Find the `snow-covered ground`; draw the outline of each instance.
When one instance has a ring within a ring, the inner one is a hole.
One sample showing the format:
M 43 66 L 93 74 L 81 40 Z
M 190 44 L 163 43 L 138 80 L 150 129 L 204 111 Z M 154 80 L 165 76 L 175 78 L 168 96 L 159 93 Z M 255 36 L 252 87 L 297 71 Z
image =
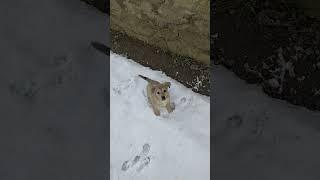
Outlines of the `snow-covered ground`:
M 210 180 L 210 98 L 195 93 L 176 81 L 168 77 L 160 71 L 154 71 L 122 56 L 115 54 L 111 52 L 110 59 L 110 121 L 110 168 L 111 180 Z M 169 115 L 165 110 L 159 118 L 155 116 L 148 104 L 146 96 L 146 89 L 147 82 L 138 76 L 138 74 L 144 75 L 161 82 L 166 81 L 170 81 L 172 85 L 169 90 L 173 101 L 176 107 L 175 111 Z
M 283 101 L 273 99 L 264 94 L 261 89 L 254 85 L 249 85 L 221 66 L 214 66 L 213 71 L 214 79 L 213 83 L 212 112 L 213 117 L 211 119 L 212 127 L 211 131 L 213 144 L 211 154 L 213 160 L 210 165 L 213 166 L 212 178 L 222 180 L 238 179 L 255 180 L 283 180 L 287 179 L 294 180 L 315 180 L 320 179 L 320 158 L 319 154 L 320 150 L 320 113 L 311 111 L 304 108 L 291 105 Z

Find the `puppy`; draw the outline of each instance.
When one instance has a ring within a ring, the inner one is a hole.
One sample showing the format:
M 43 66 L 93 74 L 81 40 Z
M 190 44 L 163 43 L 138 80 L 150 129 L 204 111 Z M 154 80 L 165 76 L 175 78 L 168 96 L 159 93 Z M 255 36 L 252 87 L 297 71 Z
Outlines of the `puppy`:
M 147 77 L 140 75 L 139 76 L 148 82 L 147 88 L 147 94 L 148 100 L 151 105 L 152 108 L 155 115 L 158 116 L 160 115 L 160 108 L 166 108 L 169 113 L 171 113 L 174 109 L 174 107 L 172 103 L 171 105 L 170 96 L 168 90 L 169 87 L 170 89 L 171 84 L 170 82 L 166 82 L 162 83 L 159 82 L 151 79 Z

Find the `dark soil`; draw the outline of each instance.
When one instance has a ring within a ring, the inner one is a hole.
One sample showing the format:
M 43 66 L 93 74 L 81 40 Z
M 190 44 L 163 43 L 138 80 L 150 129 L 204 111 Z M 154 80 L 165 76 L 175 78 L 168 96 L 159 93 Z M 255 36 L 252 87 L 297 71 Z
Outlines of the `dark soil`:
M 209 81 L 210 75 L 210 67 L 187 57 L 178 56 L 149 45 L 139 40 L 134 39 L 122 33 L 111 31 L 112 43 L 112 51 L 118 54 L 122 54 L 131 59 L 144 66 L 150 67 L 151 69 L 164 71 L 163 72 L 167 75 L 185 85 L 186 87 L 191 88 L 195 92 L 205 95 L 210 96 L 210 85 Z
M 110 15 L 110 0 L 82 0 L 80 1 L 86 2 L 86 3 L 95 7 L 102 12 L 107 14 Z
M 225 0 L 220 4 L 214 5 L 219 11 L 213 11 L 213 16 L 215 23 L 213 30 L 212 39 L 213 55 L 215 64 L 222 64 L 233 71 L 241 78 L 245 80 L 249 83 L 260 84 L 263 88 L 264 92 L 273 97 L 286 100 L 294 104 L 304 106 L 310 109 L 316 110 L 320 110 L 320 24 L 320 20 L 306 15 L 291 4 L 284 2 L 269 0 L 258 1 L 252 0 L 247 1 L 231 0 Z

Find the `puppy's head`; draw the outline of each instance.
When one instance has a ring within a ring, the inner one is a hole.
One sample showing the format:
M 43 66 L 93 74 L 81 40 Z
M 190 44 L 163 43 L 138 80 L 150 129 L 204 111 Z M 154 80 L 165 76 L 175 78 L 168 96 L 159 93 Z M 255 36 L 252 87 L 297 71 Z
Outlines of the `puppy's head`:
M 155 86 L 154 86 L 152 90 L 154 95 L 158 101 L 158 102 L 162 102 L 165 103 L 169 100 L 170 96 L 169 95 L 168 89 L 171 85 L 170 82 L 164 82 L 166 83 L 159 84 Z

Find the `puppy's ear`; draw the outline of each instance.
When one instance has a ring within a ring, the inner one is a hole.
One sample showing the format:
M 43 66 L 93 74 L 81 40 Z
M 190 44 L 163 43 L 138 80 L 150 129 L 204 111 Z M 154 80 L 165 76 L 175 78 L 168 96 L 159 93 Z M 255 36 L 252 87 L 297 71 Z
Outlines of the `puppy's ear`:
M 163 85 L 165 87 L 170 88 L 171 84 L 170 82 L 164 82 Z

